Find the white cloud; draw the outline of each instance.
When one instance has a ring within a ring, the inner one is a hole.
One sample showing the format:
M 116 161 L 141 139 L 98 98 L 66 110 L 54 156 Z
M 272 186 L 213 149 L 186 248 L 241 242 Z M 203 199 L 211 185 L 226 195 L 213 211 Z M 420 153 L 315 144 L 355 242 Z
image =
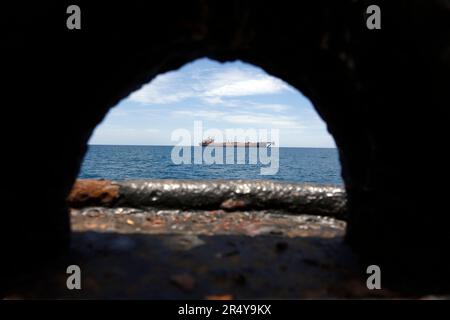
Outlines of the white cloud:
M 233 69 L 218 73 L 212 75 L 212 80 L 209 85 L 207 90 L 204 94 L 205 97 L 229 97 L 244 96 L 264 94 L 274 94 L 288 89 L 288 87 L 285 83 L 278 79 L 259 71 L 253 71 L 234 69 Z
M 281 104 L 255 104 L 254 107 L 254 109 L 262 110 L 266 110 L 274 112 L 280 112 L 285 111 L 290 108 L 290 106 Z
M 248 110 L 265 110 L 275 112 L 283 112 L 287 110 L 293 108 L 289 105 L 283 104 L 262 103 L 258 103 L 245 99 L 228 99 L 224 100 L 219 97 L 211 97 L 211 101 L 208 100 L 209 103 L 213 105 L 219 104 L 222 106 L 231 107 L 244 108 Z
M 175 111 L 171 113 L 173 115 L 187 117 L 185 116 L 208 120 L 219 120 L 224 119 L 222 118 L 228 114 L 225 112 L 210 110 L 200 110 L 196 111 L 184 110 L 178 110 L 180 111 Z
M 182 72 L 174 71 L 159 75 L 151 82 L 130 95 L 129 99 L 133 101 L 148 104 L 166 104 L 178 102 L 190 98 L 198 98 L 209 104 L 220 104 L 225 103 L 224 98 L 231 97 L 238 97 L 268 94 L 274 94 L 288 90 L 292 90 L 287 84 L 280 80 L 267 74 L 261 70 L 256 68 L 245 68 L 229 67 L 227 68 L 219 67 L 206 70 L 194 70 Z
M 277 128 L 302 129 L 306 127 L 296 119 L 289 116 L 268 114 L 252 112 L 237 112 L 233 110 L 229 112 L 210 110 L 197 110 L 195 111 L 181 110 L 170 113 L 175 116 L 190 117 L 200 120 L 210 120 L 230 123 L 237 125 L 251 125 L 268 128 Z
M 290 117 L 276 115 L 278 116 L 259 114 L 249 114 L 245 114 L 227 115 L 224 120 L 231 123 L 236 124 L 254 125 L 263 126 L 267 128 L 304 128 L 299 122 L 295 120 Z
M 222 97 L 218 96 L 202 96 L 201 99 L 205 102 L 209 104 L 215 105 L 220 104 L 225 105 L 229 105 L 229 102 L 224 100 Z
M 179 85 L 181 74 L 176 72 L 170 72 L 165 74 L 157 76 L 153 81 L 145 85 L 140 89 L 131 94 L 129 98 L 132 101 L 148 104 L 164 104 L 177 102 L 192 96 L 193 90 L 186 85 Z

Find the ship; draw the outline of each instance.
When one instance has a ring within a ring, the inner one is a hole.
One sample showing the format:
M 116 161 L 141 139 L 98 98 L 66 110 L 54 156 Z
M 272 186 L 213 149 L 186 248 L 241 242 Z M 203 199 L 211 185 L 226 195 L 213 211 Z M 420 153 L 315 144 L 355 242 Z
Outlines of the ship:
M 275 143 L 273 142 L 238 142 L 237 141 L 233 142 L 215 142 L 214 138 L 209 137 L 198 144 L 203 147 L 209 146 L 220 147 L 250 147 L 263 148 L 267 148 L 275 145 Z

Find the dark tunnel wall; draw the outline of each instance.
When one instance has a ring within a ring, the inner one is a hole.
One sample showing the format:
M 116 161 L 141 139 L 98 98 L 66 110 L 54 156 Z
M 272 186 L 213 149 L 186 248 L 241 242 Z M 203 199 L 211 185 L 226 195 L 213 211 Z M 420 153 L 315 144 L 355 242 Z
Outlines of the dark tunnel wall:
M 3 10 L 1 47 L 4 54 L 2 58 L 3 133 L 5 154 L 4 191 L 3 196 L 8 205 L 0 225 L 5 264 L 2 268 L 16 272 L 23 266 L 36 263 L 67 248 L 70 230 L 65 199 L 76 177 L 90 134 L 112 106 L 160 73 L 175 69 L 190 61 L 204 56 L 221 61 L 239 59 L 257 65 L 294 86 L 311 99 L 336 141 L 339 150 L 349 203 L 350 219 L 347 239 L 361 257 L 376 264 L 394 266 L 392 274 L 420 271 L 425 264 L 431 270 L 445 266 L 445 248 L 448 241 L 447 188 L 438 185 L 449 181 L 447 145 L 450 97 L 450 3 L 444 0 L 375 1 L 382 9 L 382 30 L 366 29 L 365 8 L 374 1 L 323 1 L 273 2 L 230 1 L 224 2 L 192 1 L 175 2 L 163 1 L 103 5 L 80 1 L 82 16 L 82 30 L 67 30 L 65 10 L 69 4 L 48 5 L 7 5 Z M 427 280 L 430 273 L 420 273 Z

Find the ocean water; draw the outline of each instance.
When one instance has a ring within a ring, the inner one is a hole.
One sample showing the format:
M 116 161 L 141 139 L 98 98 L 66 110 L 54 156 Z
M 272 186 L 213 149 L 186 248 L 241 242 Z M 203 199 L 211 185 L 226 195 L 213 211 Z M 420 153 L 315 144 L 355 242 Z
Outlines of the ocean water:
M 234 164 L 174 164 L 171 158 L 172 146 L 127 146 L 105 145 L 90 145 L 79 174 L 79 178 L 102 178 L 115 180 L 130 179 L 270 179 L 289 182 L 306 182 L 322 184 L 343 184 L 340 174 L 340 166 L 337 149 L 327 148 L 278 148 L 279 154 L 279 168 L 277 173 L 273 175 L 260 175 L 261 168 L 269 165 L 260 163 L 254 164 L 249 164 L 248 147 L 246 154 L 246 164 L 236 164 L 239 152 L 235 151 Z M 198 148 L 203 151 L 202 147 L 191 147 L 191 160 L 194 156 L 194 148 Z

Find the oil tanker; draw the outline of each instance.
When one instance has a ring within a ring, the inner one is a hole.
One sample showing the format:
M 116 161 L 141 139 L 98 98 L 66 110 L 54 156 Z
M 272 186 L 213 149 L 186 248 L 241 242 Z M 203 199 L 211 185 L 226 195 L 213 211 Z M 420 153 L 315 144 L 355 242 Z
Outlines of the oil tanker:
M 273 142 L 220 142 L 215 142 L 213 138 L 208 138 L 204 140 L 198 144 L 203 147 L 209 146 L 220 147 L 254 147 L 261 148 L 259 147 L 267 148 L 272 146 L 276 144 Z

